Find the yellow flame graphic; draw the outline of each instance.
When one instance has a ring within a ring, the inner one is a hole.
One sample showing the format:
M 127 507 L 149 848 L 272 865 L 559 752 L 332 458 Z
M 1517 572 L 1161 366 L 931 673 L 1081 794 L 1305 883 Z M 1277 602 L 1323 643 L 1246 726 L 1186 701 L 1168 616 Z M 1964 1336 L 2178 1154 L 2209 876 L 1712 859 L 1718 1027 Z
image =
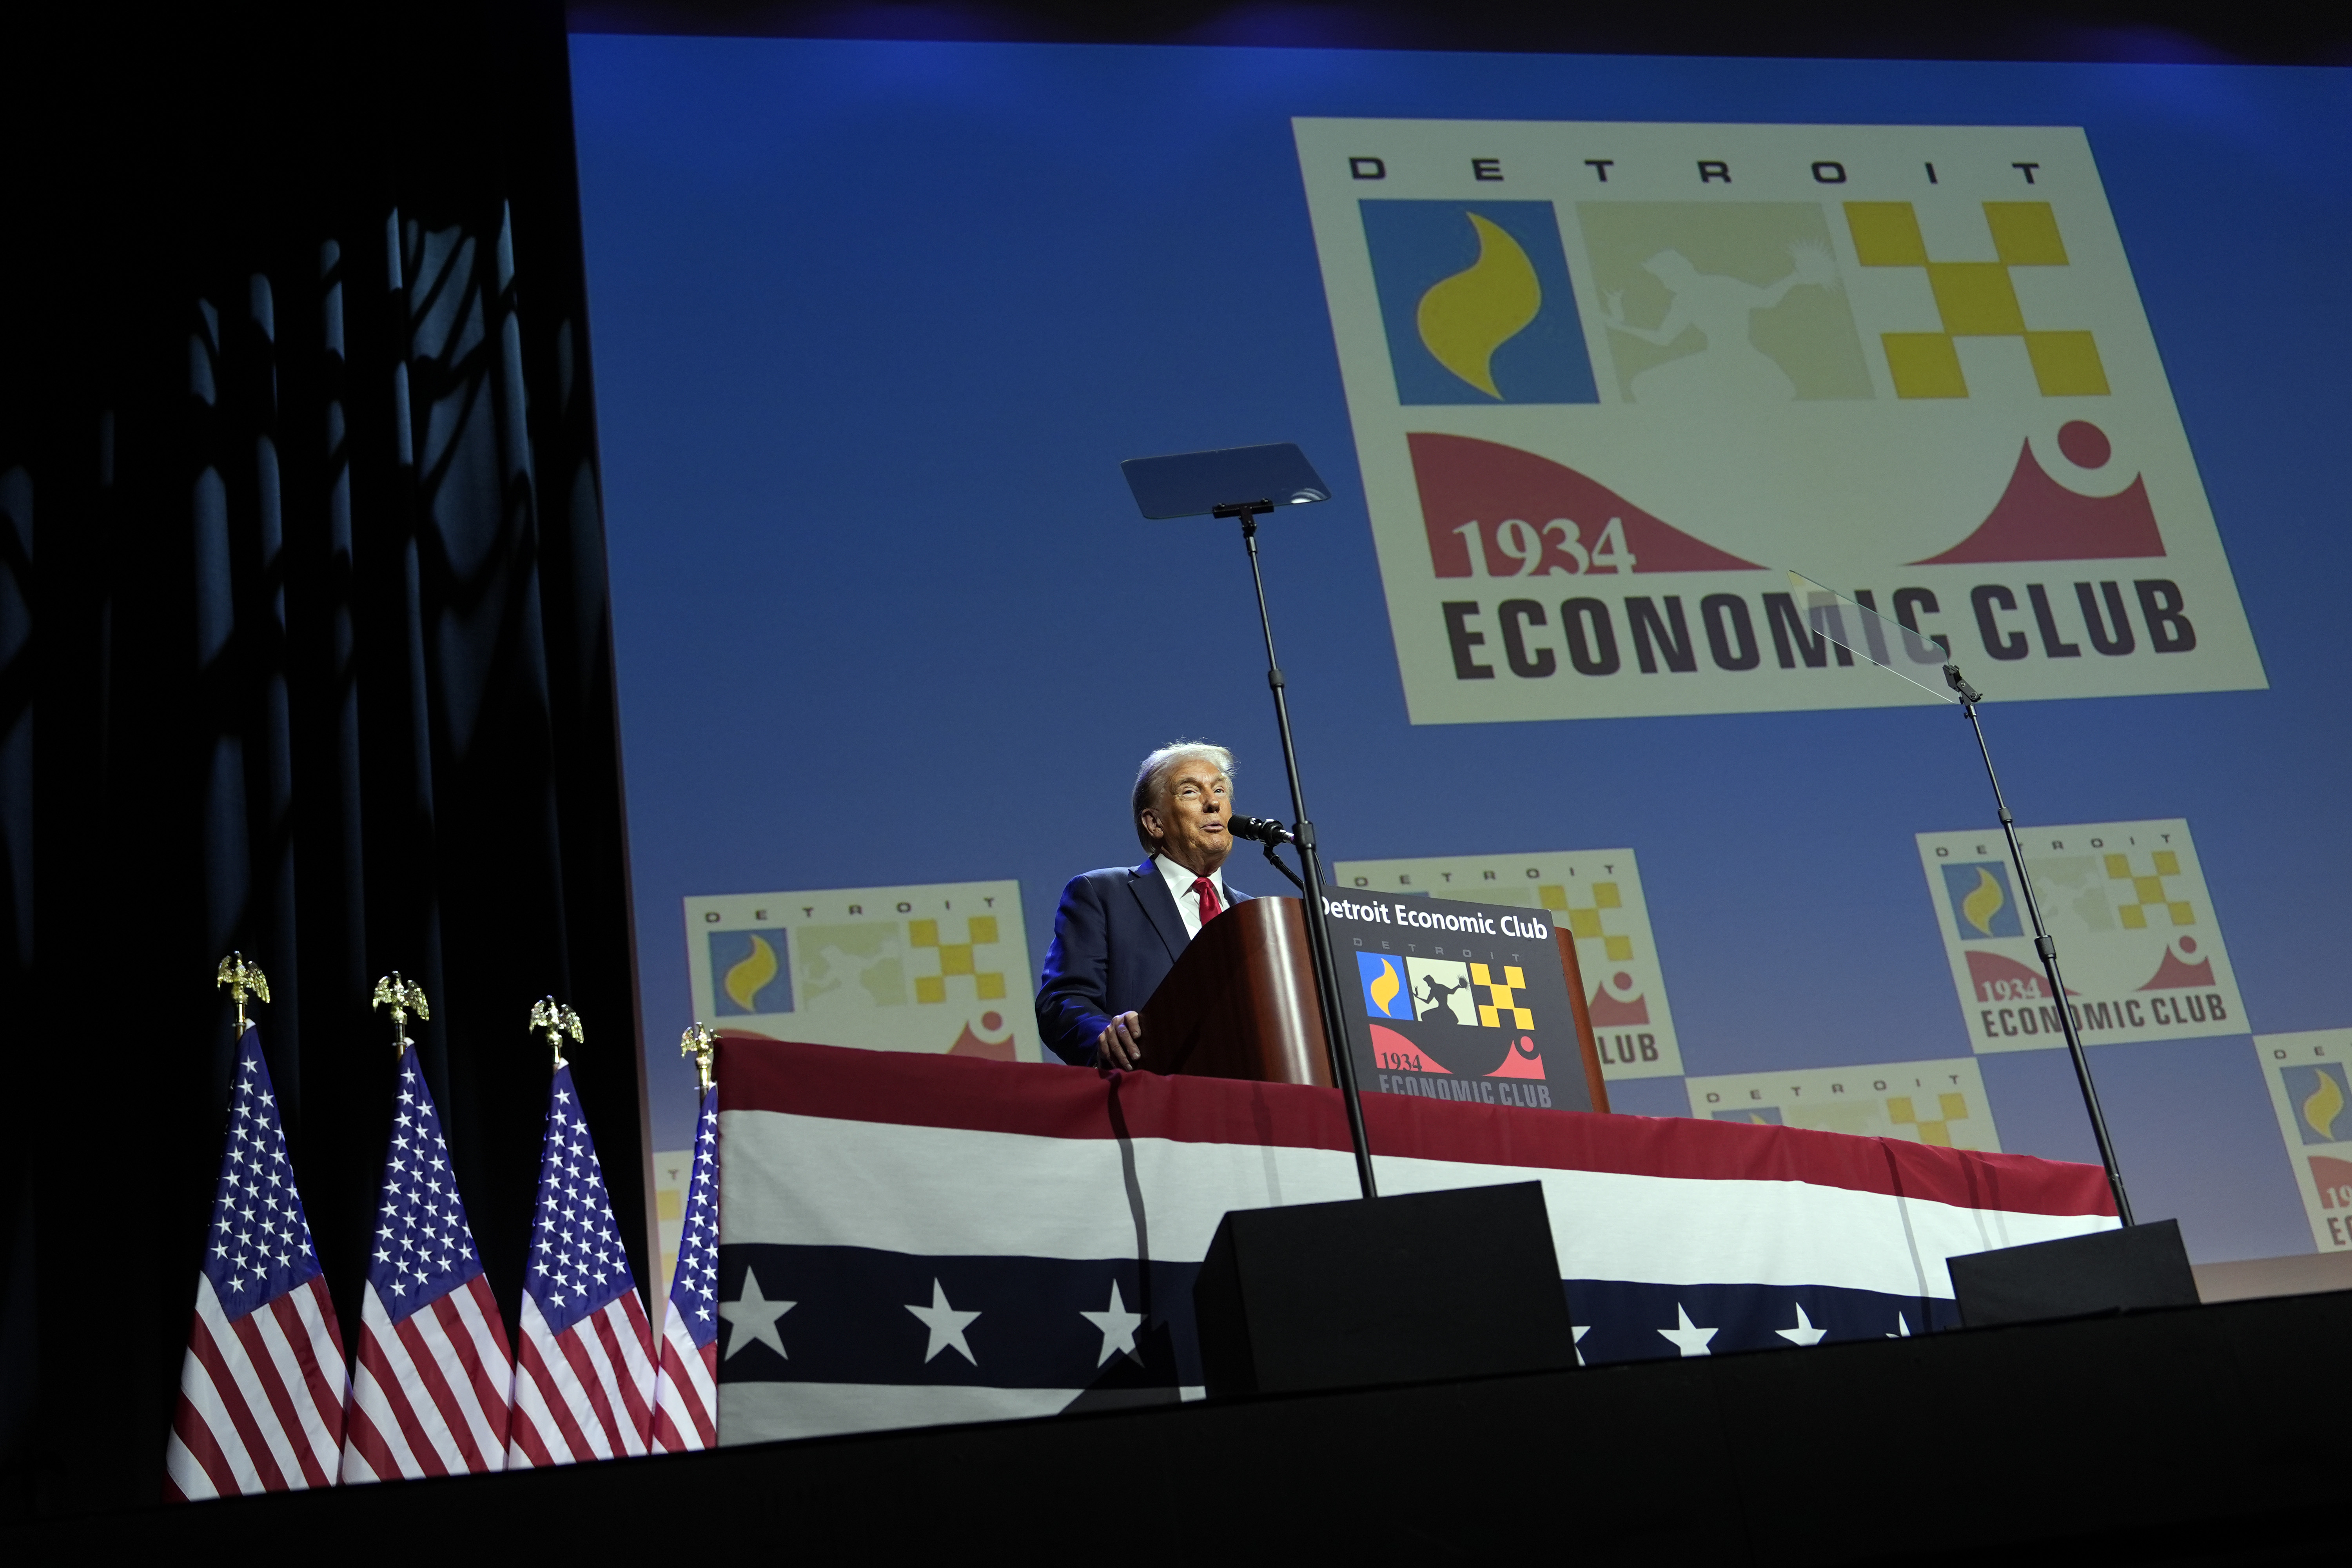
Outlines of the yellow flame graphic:
M 2323 1140 L 2333 1141 L 2332 1124 L 2345 1108 L 2345 1098 L 2333 1075 L 2321 1070 L 2317 1075 L 2317 1084 L 2313 1093 L 2305 1099 L 2300 1109 L 2303 1119 Z
M 1416 319 L 1419 332 L 1430 353 L 1453 374 L 1497 400 L 1502 397 L 1489 369 L 1493 353 L 1533 321 L 1540 310 L 1543 293 L 1534 268 L 1524 250 L 1507 232 L 1474 212 L 1465 216 L 1480 237 L 1480 258 L 1468 268 L 1431 286 L 1419 303 Z
M 772 944 L 758 933 L 751 933 L 751 952 L 728 969 L 723 981 L 724 992 L 744 1012 L 753 1012 L 756 994 L 776 978 L 779 967 L 777 955 Z
M 1402 982 L 1393 963 L 1383 960 L 1381 973 L 1379 977 L 1370 982 L 1368 993 L 1374 1004 L 1384 1016 L 1390 1013 L 1391 1004 L 1402 989 Z
M 1979 933 L 1991 935 L 1991 922 L 2006 903 L 2006 895 L 1988 868 L 1979 867 L 1979 886 L 1964 898 L 1961 906 L 1963 915 Z

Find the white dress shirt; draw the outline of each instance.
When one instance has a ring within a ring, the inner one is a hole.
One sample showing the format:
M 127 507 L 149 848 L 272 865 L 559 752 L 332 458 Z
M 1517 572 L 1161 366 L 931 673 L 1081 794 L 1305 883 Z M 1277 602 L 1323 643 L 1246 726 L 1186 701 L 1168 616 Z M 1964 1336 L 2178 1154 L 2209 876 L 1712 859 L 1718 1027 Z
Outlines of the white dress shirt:
M 1202 926 L 1201 901 L 1193 885 L 1199 874 L 1165 857 L 1155 855 L 1152 859 L 1173 896 L 1189 937 L 1197 937 Z M 1230 908 L 1231 904 L 1220 871 L 1211 875 L 1209 879 L 1215 889 L 1221 909 Z

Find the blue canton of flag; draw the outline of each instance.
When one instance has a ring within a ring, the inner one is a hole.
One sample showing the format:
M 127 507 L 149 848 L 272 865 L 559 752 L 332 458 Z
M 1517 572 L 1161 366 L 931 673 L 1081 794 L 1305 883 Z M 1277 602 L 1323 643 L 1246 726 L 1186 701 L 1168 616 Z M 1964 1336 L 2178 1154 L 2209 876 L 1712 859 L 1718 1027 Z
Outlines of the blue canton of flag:
M 294 1182 L 275 1095 L 255 1032 L 248 1031 L 244 1041 L 226 1150 L 204 1267 L 226 1313 L 233 1319 L 322 1274 Z
M 662 1453 L 709 1448 L 716 1443 L 717 1301 L 719 1225 L 718 1151 L 718 1096 L 715 1088 L 703 1094 L 677 1258 L 663 1329 L 653 1447 Z
M 482 1272 L 453 1173 L 436 1110 L 413 1055 L 403 1055 L 401 1092 L 378 1216 L 379 1228 L 367 1277 L 394 1323 Z
M 510 1354 L 503 1323 L 475 1250 L 435 1101 L 414 1053 L 404 1051 L 362 1309 L 362 1331 L 343 1458 L 342 1479 L 352 1482 L 496 1470 L 504 1468 Z
M 514 1374 L 508 1468 L 550 1465 L 647 1452 L 655 1381 L 649 1326 L 611 1208 L 598 1159 L 568 1066 L 554 1071 L 521 1311 L 521 1340 Z
M 635 1290 L 635 1283 L 601 1174 L 601 1165 L 568 1067 L 557 1070 L 545 1137 L 525 1292 L 534 1300 L 551 1333 L 560 1334 L 583 1319 Z
M 716 1296 L 719 1198 L 717 1176 L 717 1092 L 715 1089 L 703 1097 L 695 1150 L 694 1173 L 686 1201 L 679 1256 L 669 1296 L 669 1310 L 677 1316 L 693 1345 L 698 1349 L 712 1344 L 717 1332 Z
M 256 1030 L 243 1035 L 225 1154 L 197 1287 L 197 1300 L 167 1454 L 167 1483 L 175 1496 L 186 1500 L 332 1484 L 335 1478 L 347 1384 L 339 1332 L 294 1180 L 277 1101 Z

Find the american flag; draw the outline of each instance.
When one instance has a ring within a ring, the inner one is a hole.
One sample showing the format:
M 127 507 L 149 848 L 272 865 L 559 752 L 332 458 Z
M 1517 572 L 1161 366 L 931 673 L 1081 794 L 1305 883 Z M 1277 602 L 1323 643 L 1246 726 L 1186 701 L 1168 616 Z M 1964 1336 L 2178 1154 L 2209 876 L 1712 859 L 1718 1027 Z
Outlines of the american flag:
M 715 1087 L 702 1096 L 691 1180 L 686 1203 L 678 1257 L 665 1315 L 653 1438 L 656 1452 L 682 1452 L 709 1448 L 716 1444 L 717 1283 L 719 1196 L 717 1174 L 718 1100 Z
M 598 1160 L 568 1066 L 554 1071 L 531 1245 L 520 1310 L 520 1342 L 515 1365 L 507 1465 L 511 1469 L 646 1453 L 655 1380 L 649 1326 L 621 1240 Z
M 476 1252 L 434 1100 L 414 1053 L 404 1053 L 362 1309 L 362 1330 L 341 1473 L 345 1483 L 502 1469 L 505 1464 L 510 1353 L 503 1323 Z
M 348 1384 L 337 1323 L 296 1187 L 273 1089 L 256 1030 L 242 1035 L 224 1161 L 196 1291 L 196 1302 L 167 1454 L 167 1495 L 183 1500 L 330 1485 L 335 1481 Z

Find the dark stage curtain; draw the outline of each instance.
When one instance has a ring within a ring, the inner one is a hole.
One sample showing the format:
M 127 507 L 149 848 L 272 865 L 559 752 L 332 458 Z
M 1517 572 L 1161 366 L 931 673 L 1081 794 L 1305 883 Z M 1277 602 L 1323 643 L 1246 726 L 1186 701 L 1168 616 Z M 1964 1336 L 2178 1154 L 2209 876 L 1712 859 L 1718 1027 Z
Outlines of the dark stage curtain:
M 643 1100 L 565 40 L 559 5 L 512 3 L 377 7 L 98 6 L 0 23 L 0 1067 L 8 1086 L 0 1235 L 0 1510 L 24 1513 L 155 1500 L 222 1138 L 235 1045 L 215 965 L 233 947 L 265 965 L 276 1002 L 257 1011 L 301 1191 L 349 1347 L 352 1343 L 395 1080 L 388 1023 L 368 1005 L 375 977 L 396 967 L 426 987 L 434 1012 L 416 1035 L 489 1279 L 515 1323 L 551 1062 L 525 1026 L 532 999 L 550 993 L 579 1008 L 588 1038 L 572 1058 L 639 1280 L 644 1281 Z

